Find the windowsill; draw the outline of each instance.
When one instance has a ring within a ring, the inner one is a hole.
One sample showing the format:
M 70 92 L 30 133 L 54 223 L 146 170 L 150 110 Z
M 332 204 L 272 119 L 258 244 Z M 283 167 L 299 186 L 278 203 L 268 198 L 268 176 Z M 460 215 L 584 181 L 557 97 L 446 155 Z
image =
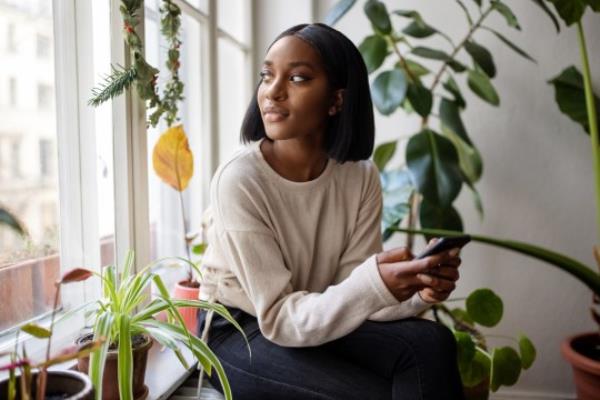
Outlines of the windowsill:
M 191 367 L 187 370 L 183 367 L 172 350 L 168 349 L 162 350 L 160 345 L 154 341 L 154 345 L 150 349 L 148 356 L 148 362 L 146 372 L 145 382 L 149 389 L 149 393 L 148 400 L 159 400 L 168 399 L 171 394 L 193 373 L 197 365 L 193 354 L 186 347 L 181 346 L 182 355 Z

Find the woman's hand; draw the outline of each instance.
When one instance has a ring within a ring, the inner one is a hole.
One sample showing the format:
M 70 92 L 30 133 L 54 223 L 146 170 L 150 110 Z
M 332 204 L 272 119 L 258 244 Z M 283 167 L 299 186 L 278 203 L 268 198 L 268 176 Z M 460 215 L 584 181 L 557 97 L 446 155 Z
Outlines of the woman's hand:
M 461 261 L 458 255 L 460 249 L 453 249 L 434 255 L 417 260 L 408 249 L 402 247 L 393 249 L 377 254 L 377 260 L 380 274 L 386 285 L 399 302 L 408 299 L 418 292 L 423 301 L 430 303 L 437 303 L 447 299 L 456 286 L 455 282 L 459 279 L 458 267 Z M 432 246 L 437 239 L 433 239 L 429 243 L 428 247 Z

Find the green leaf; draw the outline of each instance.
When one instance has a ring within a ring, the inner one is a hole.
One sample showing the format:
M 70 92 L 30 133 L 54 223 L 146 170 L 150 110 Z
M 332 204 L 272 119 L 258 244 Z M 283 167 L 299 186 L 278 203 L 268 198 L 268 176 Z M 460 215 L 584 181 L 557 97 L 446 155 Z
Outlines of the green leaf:
M 426 198 L 423 198 L 419 210 L 419 222 L 423 228 L 432 229 L 448 229 L 457 231 L 461 231 L 463 228 L 462 220 L 459 214 L 455 208 L 451 206 L 445 207 L 441 207 L 433 203 Z M 425 236 L 427 240 L 431 239 L 432 237 Z
M 390 160 L 393 156 L 396 150 L 397 141 L 393 141 L 389 142 L 386 142 L 379 145 L 375 150 L 373 157 L 374 163 L 378 166 L 379 171 L 383 171 L 385 167 Z
M 475 356 L 476 350 L 475 344 L 470 334 L 466 332 L 458 331 L 454 331 L 454 335 L 457 343 L 457 357 L 459 365 L 463 367 L 467 367 L 472 361 Z
M 474 1 L 480 8 L 482 5 L 482 4 L 481 0 L 474 0 Z
M 397 69 L 392 69 L 394 70 L 385 71 L 379 74 L 372 85 L 372 92 L 373 102 L 381 114 L 386 115 L 390 115 L 402 102 L 406 95 L 407 85 L 405 77 L 403 72 Z
M 443 85 L 444 88 L 453 95 L 455 103 L 457 104 L 457 106 L 463 109 L 466 107 L 466 102 L 461 92 L 459 87 L 454 79 L 450 75 L 447 80 Z
M 457 135 L 467 144 L 470 146 L 473 146 L 473 144 L 469 138 L 459 113 L 459 109 L 456 103 L 445 98 L 442 98 L 439 108 L 439 113 L 441 121 L 446 128 L 450 129 Z
M 363 57 L 369 73 L 373 72 L 381 66 L 388 54 L 387 44 L 384 38 L 378 35 L 371 35 L 364 39 L 364 41 L 359 45 L 359 49 Z
M 371 23 L 374 29 L 378 32 L 384 34 L 390 34 L 392 30 L 391 23 L 385 4 L 377 0 L 368 0 L 364 6 L 364 11 Z
M 425 38 L 435 34 L 437 30 L 421 20 L 414 20 L 402 30 L 403 33 L 409 36 L 417 38 Z
M 523 50 L 517 46 L 504 36 L 498 32 L 492 29 L 485 27 L 483 28 L 491 32 L 510 48 L 518 54 L 531 61 L 535 63 L 537 63 L 535 59 L 533 58 Z
M 588 0 L 547 0 L 553 4 L 557 12 L 566 25 L 569 26 L 581 20 L 582 17 L 588 4 Z
M 33 323 L 29 323 L 20 327 L 20 330 L 33 336 L 37 338 L 48 338 L 52 335 L 51 331 L 39 325 Z
M 407 145 L 406 152 L 407 166 L 419 191 L 425 198 L 442 207 L 449 207 L 460 192 L 462 182 L 460 170 L 458 163 L 458 155 L 455 148 L 449 140 L 429 129 L 426 129 L 411 137 Z
M 460 0 L 456 0 L 457 3 L 463 11 L 464 12 L 469 25 L 470 26 L 474 25 L 473 24 L 473 20 L 467 8 L 464 3 Z
M 193 246 L 192 251 L 193 253 L 197 255 L 201 255 L 204 254 L 205 251 L 208 246 L 208 244 L 206 243 L 200 243 L 198 244 Z
M 519 335 L 519 347 L 522 364 L 522 368 L 526 370 L 531 367 L 536 358 L 536 350 L 534 345 L 529 338 L 524 335 Z
M 466 232 L 471 236 L 472 241 L 484 243 L 488 244 L 527 255 L 555 266 L 573 276 L 592 290 L 593 293 L 600 296 L 600 277 L 596 271 L 596 268 L 588 266 L 576 260 L 565 255 L 546 248 L 524 242 L 501 239 Z M 446 230 L 424 229 L 420 230 L 403 228 L 397 228 L 396 231 L 410 233 L 416 233 L 435 236 L 460 236 L 465 234 L 461 232 Z
M 431 91 L 419 83 L 410 83 L 408 86 L 406 95 L 411 104 L 412 107 L 421 117 L 426 118 L 430 114 L 433 102 L 433 97 Z
M 498 95 L 488 76 L 481 72 L 474 70 L 469 70 L 468 75 L 468 85 L 471 90 L 482 99 L 491 104 L 497 106 L 501 103 Z
M 500 297 L 495 294 L 491 289 L 484 288 L 473 291 L 468 297 L 466 301 L 466 308 L 468 313 L 475 322 L 487 327 L 493 327 L 499 323 L 503 314 L 503 303 Z
M 411 75 L 417 78 L 417 79 L 430 73 L 430 70 L 425 67 L 421 64 L 409 59 L 404 58 L 406 65 L 399 60 L 394 67 L 399 68 L 405 72 L 409 81 L 414 82 L 410 79 Z M 410 73 L 407 71 L 410 70 Z
M 132 400 L 133 398 L 132 384 L 133 374 L 133 361 L 131 337 L 132 333 L 130 329 L 129 316 L 125 314 L 121 314 L 118 318 L 118 329 L 119 335 L 117 368 L 118 374 L 119 397 L 123 400 Z
M 484 212 L 481 197 L 480 195 L 472 183 L 467 181 L 466 183 L 468 188 L 470 189 L 473 196 L 473 200 L 475 205 L 475 207 L 481 219 L 483 219 L 484 215 Z
M 510 386 L 514 385 L 517 382 L 520 375 L 521 367 L 521 361 L 519 356 L 515 350 L 510 347 L 495 348 L 492 354 L 491 383 L 490 387 L 493 392 L 497 391 L 501 385 Z
M 4 224 L 8 226 L 19 234 L 24 235 L 25 231 L 23 227 L 16 217 L 14 216 L 5 209 L 0 206 L 0 225 Z
M 442 133 L 452 142 L 455 147 L 459 157 L 459 165 L 464 177 L 464 181 L 471 186 L 475 184 L 481 177 L 483 168 L 481 155 L 475 146 L 471 146 L 465 142 L 451 129 L 442 124 Z
M 560 32 L 560 26 L 558 20 L 554 14 L 549 8 L 546 4 L 545 0 L 533 0 L 535 4 L 537 4 L 551 19 L 554 24 L 557 31 L 558 32 Z
M 102 384 L 106 359 L 111 340 L 110 333 L 112 329 L 114 319 L 112 313 L 107 312 L 99 315 L 94 326 L 94 341 L 104 339 L 104 341 L 99 349 L 92 353 L 90 357 L 89 371 L 89 375 L 95 390 L 95 400 L 102 400 Z
M 356 0 L 340 0 L 328 11 L 324 21 L 324 23 L 328 25 L 333 26 L 351 9 L 356 2 Z
M 464 322 L 470 325 L 474 325 L 474 322 L 465 310 L 457 307 L 451 310 L 451 314 L 456 318 L 459 320 Z
M 447 53 L 443 51 L 422 46 L 417 46 L 411 50 L 412 53 L 423 58 L 436 60 L 445 61 L 451 60 L 451 57 Z
M 410 209 L 409 205 L 410 197 L 414 190 L 408 170 L 403 168 L 380 172 L 380 177 L 383 196 L 382 228 L 384 241 L 390 237 L 393 232 L 391 228 L 397 227 L 403 220 L 407 216 Z
M 505 4 L 498 0 L 492 0 L 491 3 L 492 7 L 502 15 L 503 15 L 507 22 L 509 26 L 516 28 L 518 30 L 522 29 L 521 28 L 515 15 L 509 7 Z
M 470 40 L 465 43 L 465 48 L 472 58 L 474 63 L 477 65 L 491 78 L 495 77 L 496 73 L 496 68 L 493 59 L 492 54 L 484 47 L 471 40 Z
M 465 387 L 473 387 L 479 384 L 487 378 L 490 374 L 491 362 L 487 355 L 480 349 L 476 347 L 476 351 L 473 359 L 471 363 L 465 366 L 459 366 L 460 373 L 462 382 Z
M 555 91 L 555 99 L 562 113 L 582 126 L 585 132 L 589 134 L 589 122 L 586 105 L 584 88 L 582 75 L 575 66 L 570 66 L 564 70 L 557 76 L 549 81 L 554 87 Z M 595 99 L 597 116 L 600 120 L 600 100 L 597 95 L 594 95 Z

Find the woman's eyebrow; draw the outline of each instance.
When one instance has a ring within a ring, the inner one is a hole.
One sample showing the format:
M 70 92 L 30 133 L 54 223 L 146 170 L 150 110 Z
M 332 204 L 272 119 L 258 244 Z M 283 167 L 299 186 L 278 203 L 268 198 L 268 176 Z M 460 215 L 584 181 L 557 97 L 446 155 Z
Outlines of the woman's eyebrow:
M 294 62 L 289 62 L 288 65 L 290 67 L 305 66 L 309 68 L 314 70 L 316 68 L 310 62 L 302 61 L 292 61 Z M 267 66 L 272 66 L 273 64 L 273 62 L 269 60 L 266 60 L 262 63 Z

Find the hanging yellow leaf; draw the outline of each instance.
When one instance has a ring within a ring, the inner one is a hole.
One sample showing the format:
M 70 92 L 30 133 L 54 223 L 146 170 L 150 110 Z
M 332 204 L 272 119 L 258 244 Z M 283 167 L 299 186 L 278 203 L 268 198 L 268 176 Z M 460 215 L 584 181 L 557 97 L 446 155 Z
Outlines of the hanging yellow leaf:
M 193 174 L 193 155 L 189 147 L 187 137 L 181 124 L 167 129 L 161 136 L 154 147 L 152 160 L 155 173 L 166 183 L 179 192 L 185 190 Z

